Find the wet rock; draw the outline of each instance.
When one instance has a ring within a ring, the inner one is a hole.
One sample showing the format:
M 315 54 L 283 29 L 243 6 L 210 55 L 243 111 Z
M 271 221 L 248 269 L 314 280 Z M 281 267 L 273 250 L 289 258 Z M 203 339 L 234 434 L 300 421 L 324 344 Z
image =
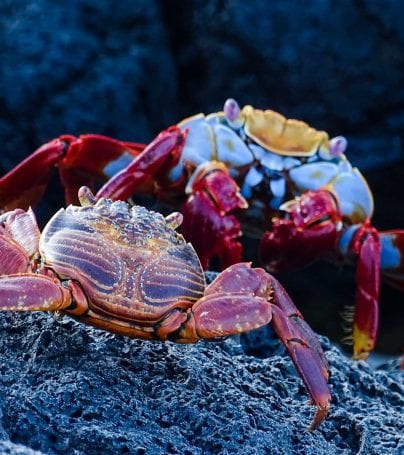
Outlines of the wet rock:
M 194 345 L 179 345 L 147 342 L 120 337 L 85 326 L 68 318 L 56 319 L 45 314 L 11 314 L 1 313 L 0 349 L 1 353 L 0 376 L 1 419 L 3 444 L 12 454 L 21 453 L 22 446 L 48 454 L 74 453 L 203 454 L 217 453 L 320 454 L 399 454 L 404 448 L 402 440 L 403 426 L 401 416 L 404 400 L 403 376 L 395 362 L 377 371 L 364 362 L 354 363 L 346 358 L 324 338 L 322 342 L 331 365 L 330 387 L 333 395 L 331 414 L 318 430 L 312 433 L 306 431 L 314 410 L 307 404 L 307 394 L 291 363 L 278 341 L 274 340 L 269 329 L 265 328 L 249 335 L 216 343 L 201 342 Z M 257 346 L 254 352 L 248 347 L 249 342 Z

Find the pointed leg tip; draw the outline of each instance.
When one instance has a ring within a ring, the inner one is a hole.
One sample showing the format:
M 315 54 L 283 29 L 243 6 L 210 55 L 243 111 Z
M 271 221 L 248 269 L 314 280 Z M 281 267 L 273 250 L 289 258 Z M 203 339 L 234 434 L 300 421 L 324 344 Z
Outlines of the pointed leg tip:
M 310 426 L 307 431 L 311 432 L 317 429 L 325 419 L 327 417 L 330 407 L 330 406 L 327 402 L 327 405 L 323 406 L 318 405 L 317 408 L 316 412 Z
M 356 361 L 366 361 L 368 358 L 370 353 L 366 351 L 357 351 L 355 350 L 352 356 L 352 359 Z

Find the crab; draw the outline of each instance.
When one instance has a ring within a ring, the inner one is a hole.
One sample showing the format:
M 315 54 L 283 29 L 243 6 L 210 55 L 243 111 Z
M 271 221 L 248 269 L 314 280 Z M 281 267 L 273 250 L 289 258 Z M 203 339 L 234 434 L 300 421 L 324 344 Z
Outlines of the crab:
M 77 203 L 77 191 L 82 184 L 94 188 L 95 180 L 106 181 L 96 194 L 96 198 L 105 197 L 126 200 L 138 193 L 152 193 L 172 210 L 181 210 L 184 216 L 181 233 L 194 245 L 204 269 L 208 269 L 216 258 L 223 269 L 242 260 L 241 233 L 260 239 L 259 255 L 266 270 L 272 273 L 301 268 L 317 260 L 355 264 L 357 287 L 353 327 L 353 358 L 366 358 L 375 346 L 378 323 L 378 306 L 380 275 L 391 285 L 404 290 L 404 230 L 379 231 L 370 224 L 374 208 L 372 193 L 360 171 L 351 165 L 345 154 L 347 140 L 341 136 L 330 139 L 326 132 L 317 130 L 302 121 L 287 119 L 277 112 L 245 106 L 241 109 L 234 99 L 225 102 L 223 111 L 207 115 L 199 114 L 188 118 L 162 132 L 147 146 L 96 135 L 62 136 L 44 145 L 0 180 L 0 209 L 9 210 L 17 207 L 26 208 L 39 200 L 46 186 L 50 170 L 57 165 L 68 203 Z
M 140 206 L 130 206 L 125 202 L 101 198 L 96 200 L 89 188 L 84 187 L 79 190 L 80 207 L 71 205 L 55 214 L 40 233 L 33 210 L 15 209 L 0 216 L 0 311 L 36 311 L 59 312 L 101 329 L 127 336 L 149 340 L 193 343 L 203 339 L 217 339 L 249 331 L 272 322 L 273 328 L 289 354 L 306 386 L 317 409 L 309 429 L 314 431 L 326 417 L 331 399 L 327 383 L 328 365 L 318 339 L 279 282 L 261 268 L 251 268 L 251 263 L 238 263 L 227 268 L 208 286 L 198 257 L 193 247 L 175 230 L 183 219 L 179 212 L 170 213 L 167 217 Z

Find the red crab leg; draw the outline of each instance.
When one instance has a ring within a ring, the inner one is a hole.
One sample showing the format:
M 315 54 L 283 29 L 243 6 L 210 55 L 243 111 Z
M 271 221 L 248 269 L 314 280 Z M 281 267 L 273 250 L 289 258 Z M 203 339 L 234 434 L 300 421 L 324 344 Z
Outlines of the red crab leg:
M 372 351 L 375 345 L 378 325 L 379 313 L 378 303 L 380 283 L 380 261 L 381 245 L 379 235 L 376 229 L 367 222 L 361 226 L 355 234 L 352 240 L 350 249 L 357 254 L 356 277 L 357 286 L 354 318 L 353 325 L 353 356 L 357 359 L 366 359 L 370 351 Z
M 25 209 L 38 203 L 47 187 L 52 168 L 58 166 L 63 185 L 65 186 L 66 202 L 77 202 L 77 189 L 84 184 L 91 185 L 94 178 L 105 180 L 105 171 L 107 166 L 119 159 L 126 153 L 129 157 L 128 162 L 143 149 L 144 145 L 118 141 L 114 139 L 98 135 L 85 135 L 78 137 L 63 135 L 43 145 L 13 169 L 0 179 L 0 209 L 9 210 L 19 207 Z
M 104 181 L 128 163 L 143 150 L 145 146 L 141 144 L 120 141 L 109 137 L 92 134 L 88 134 L 77 137 L 64 135 L 58 139 L 63 142 L 66 150 L 63 159 L 59 165 L 60 178 L 65 189 L 65 197 L 66 203 L 78 203 L 77 194 L 80 187 L 84 185 L 94 189 L 94 180 Z
M 41 198 L 46 188 L 49 178 L 51 169 L 62 159 L 65 147 L 61 141 L 57 139 L 42 146 L 13 169 L 4 176 L 0 178 L 0 209 L 7 211 L 18 207 L 26 210 L 30 205 L 36 204 Z
M 328 375 L 328 364 L 317 337 L 305 321 L 286 292 L 277 280 L 262 269 L 252 269 L 248 263 L 240 263 L 230 267 L 220 274 L 206 289 L 205 296 L 194 304 L 189 313 L 188 321 L 182 325 L 182 329 L 176 332 L 176 341 L 193 342 L 200 338 L 216 338 L 246 332 L 264 325 L 272 320 L 275 331 L 288 352 L 308 390 L 313 402 L 317 406 L 317 410 L 309 430 L 317 428 L 327 415 L 331 398 L 327 383 Z
M 125 168 L 120 171 L 113 177 L 100 189 L 96 195 L 97 198 L 104 197 L 108 198 L 125 200 L 132 196 L 133 194 L 152 190 L 156 179 L 160 173 L 167 171 L 178 163 L 186 136 L 178 127 L 174 126 L 162 132 Z
M 22 273 L 18 274 L 0 276 L 0 311 L 15 311 L 19 312 L 38 311 L 63 311 L 72 315 L 82 315 L 88 311 L 88 304 L 86 296 L 78 283 L 71 281 L 66 281 L 62 285 L 58 279 L 46 275 L 27 273 Z
M 14 274 L 21 272 L 27 272 L 31 267 L 30 260 L 38 251 L 40 234 L 34 213 L 30 208 L 27 212 L 20 209 L 16 209 L 0 216 L 0 275 Z
M 192 243 L 199 256 L 203 268 L 208 269 L 211 258 L 216 257 L 220 258 L 221 268 L 223 269 L 241 260 L 242 247 L 239 238 L 241 234 L 240 224 L 236 217 L 228 213 L 234 210 L 247 208 L 247 202 L 241 195 L 235 181 L 231 178 L 225 165 L 220 162 L 207 162 L 196 169 L 188 184 L 186 190 L 190 195 L 183 208 L 184 219 L 181 230 L 187 240 Z
M 72 302 L 72 297 L 69 290 L 60 285 L 56 280 L 50 277 L 42 275 L 26 274 L 20 274 L 16 275 L 8 275 L 0 276 L 0 311 L 56 311 L 70 306 Z
M 355 234 L 350 245 L 350 249 L 357 254 L 356 278 L 357 284 L 356 303 L 354 317 L 353 336 L 354 358 L 361 359 L 366 359 L 370 351 L 372 351 L 375 345 L 378 325 L 379 313 L 378 298 L 379 300 L 380 271 L 385 282 L 404 292 L 404 230 L 395 230 L 379 233 L 368 221 L 361 226 Z

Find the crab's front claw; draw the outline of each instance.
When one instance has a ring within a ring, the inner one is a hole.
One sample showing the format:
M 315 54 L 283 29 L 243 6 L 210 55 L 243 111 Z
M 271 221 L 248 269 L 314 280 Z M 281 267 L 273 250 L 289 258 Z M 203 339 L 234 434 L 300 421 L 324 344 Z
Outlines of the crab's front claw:
M 262 269 L 252 269 L 249 263 L 239 263 L 228 268 L 217 277 L 206 289 L 204 297 L 197 301 L 189 312 L 187 321 L 175 333 L 176 341 L 191 342 L 201 338 L 205 339 L 222 337 L 249 331 L 267 324 L 272 320 L 273 327 L 280 340 L 286 348 L 300 376 L 307 387 L 313 403 L 317 406 L 317 410 L 309 430 L 317 428 L 327 415 L 330 405 L 331 398 L 327 383 L 328 377 L 328 364 L 317 337 L 308 325 L 284 289 L 277 280 Z
M 241 258 L 242 249 L 240 241 L 241 229 L 239 221 L 231 212 L 235 210 L 247 208 L 247 202 L 241 195 L 235 181 L 231 178 L 225 165 L 220 162 L 207 162 L 197 167 L 188 183 L 186 191 L 189 196 L 183 207 L 184 219 L 181 230 L 187 240 L 192 243 L 200 259 L 204 270 L 209 267 L 211 260 L 215 257 L 219 258 L 222 270 L 232 264 L 239 262 Z
M 281 217 L 275 217 L 272 221 L 271 229 L 264 234 L 261 241 L 260 250 L 261 259 L 268 271 L 279 272 L 297 269 L 305 266 L 334 252 L 337 246 L 339 231 L 342 226 L 341 218 L 336 198 L 328 191 L 321 191 L 310 191 L 297 198 L 286 203 L 281 206 Z

